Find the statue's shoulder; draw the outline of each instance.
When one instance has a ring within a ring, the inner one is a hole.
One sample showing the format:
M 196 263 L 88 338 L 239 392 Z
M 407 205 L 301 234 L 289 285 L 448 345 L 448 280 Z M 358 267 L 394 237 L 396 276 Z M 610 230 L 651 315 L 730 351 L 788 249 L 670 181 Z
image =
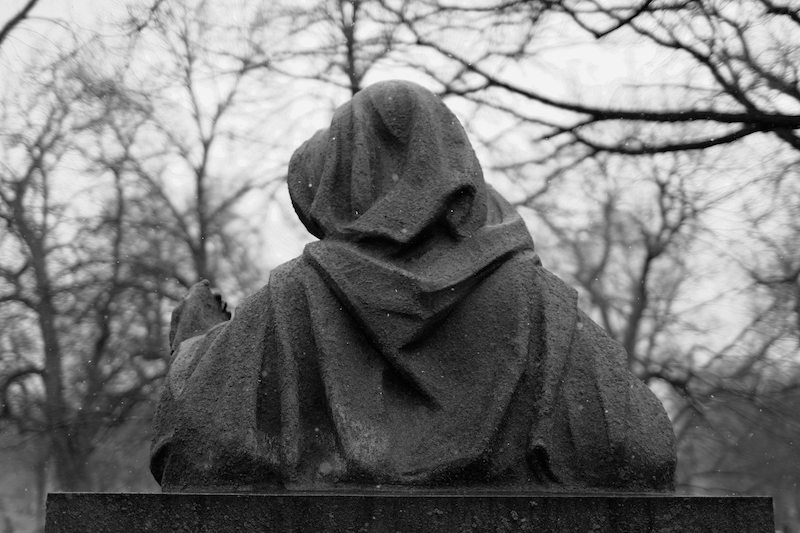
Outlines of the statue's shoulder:
M 286 295 L 297 294 L 297 290 L 305 286 L 307 277 L 315 272 L 304 257 L 300 256 L 282 264 L 270 271 L 268 283 L 260 289 L 249 296 L 242 302 L 243 306 L 247 304 L 259 306 L 264 304 L 270 297 L 274 297 L 280 295 Z
M 538 255 L 532 252 L 527 252 L 526 255 L 530 255 L 530 260 L 533 283 L 540 298 L 567 307 L 577 308 L 578 292 L 556 275 L 545 268 L 542 264 Z
M 304 256 L 302 255 L 291 260 L 281 264 L 270 272 L 269 286 L 273 286 L 287 283 L 291 284 L 296 283 L 307 276 L 312 267 Z

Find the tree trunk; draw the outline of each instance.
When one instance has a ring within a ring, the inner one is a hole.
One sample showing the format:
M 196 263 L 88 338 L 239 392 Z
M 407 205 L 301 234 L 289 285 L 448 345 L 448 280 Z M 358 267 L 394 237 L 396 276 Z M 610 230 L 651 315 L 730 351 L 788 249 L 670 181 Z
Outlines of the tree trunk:
M 36 307 L 45 355 L 44 381 L 46 398 L 45 406 L 55 465 L 58 488 L 65 491 L 83 491 L 89 488 L 85 460 L 77 445 L 79 441 L 76 428 L 71 422 L 64 397 L 63 382 L 63 366 L 62 353 L 55 322 L 56 312 L 51 281 L 46 266 L 45 237 L 31 230 L 23 214 L 19 213 L 17 223 L 21 234 L 31 253 L 31 260 L 35 276 L 38 301 Z

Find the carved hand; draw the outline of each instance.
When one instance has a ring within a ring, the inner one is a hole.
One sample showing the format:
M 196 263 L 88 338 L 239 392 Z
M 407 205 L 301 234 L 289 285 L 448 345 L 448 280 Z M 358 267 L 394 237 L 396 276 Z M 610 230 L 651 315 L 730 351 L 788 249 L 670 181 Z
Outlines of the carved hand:
M 184 340 L 204 333 L 214 326 L 231 318 L 231 314 L 227 310 L 227 305 L 220 295 L 211 292 L 209 280 L 203 280 L 193 286 L 173 311 L 172 316 L 169 336 L 171 352 L 173 354 Z

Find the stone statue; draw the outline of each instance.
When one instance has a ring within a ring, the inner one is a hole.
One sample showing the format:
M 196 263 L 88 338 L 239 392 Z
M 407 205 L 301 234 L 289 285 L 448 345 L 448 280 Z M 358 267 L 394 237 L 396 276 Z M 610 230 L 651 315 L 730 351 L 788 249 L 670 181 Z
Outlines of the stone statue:
M 155 418 L 151 470 L 165 491 L 426 487 L 516 489 L 542 491 L 666 492 L 673 489 L 676 450 L 670 422 L 657 397 L 625 368 L 625 350 L 576 307 L 576 292 L 542 267 L 522 219 L 507 201 L 485 184 L 480 165 L 458 120 L 436 96 L 414 83 L 395 81 L 373 84 L 337 110 L 328 129 L 318 132 L 295 152 L 289 165 L 288 184 L 294 207 L 307 229 L 320 240 L 308 245 L 301 256 L 273 270 L 268 285 L 245 300 L 230 317 L 206 282 L 194 286 L 174 314 L 171 339 L 174 356 Z

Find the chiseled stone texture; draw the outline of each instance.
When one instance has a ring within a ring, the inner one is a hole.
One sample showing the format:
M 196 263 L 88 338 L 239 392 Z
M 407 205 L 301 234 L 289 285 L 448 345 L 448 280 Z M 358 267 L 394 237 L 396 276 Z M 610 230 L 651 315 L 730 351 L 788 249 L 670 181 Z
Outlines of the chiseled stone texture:
M 48 495 L 46 533 L 185 532 L 274 532 L 445 533 L 498 532 L 605 533 L 770 533 L 774 532 L 772 502 L 770 497 L 703 497 L 620 495 L 609 496 L 531 495 L 516 493 L 353 493 L 213 494 L 109 494 L 57 493 Z
M 243 301 L 230 320 L 206 282 L 194 287 L 176 313 L 171 342 L 175 352 L 154 420 L 151 471 L 165 492 L 315 490 L 394 485 L 431 488 L 521 490 L 548 492 L 669 492 L 674 488 L 675 438 L 664 407 L 646 385 L 627 370 L 625 350 L 577 307 L 577 293 L 542 266 L 525 223 L 510 203 L 485 183 L 480 166 L 462 125 L 438 97 L 415 83 L 395 81 L 368 86 L 335 113 L 329 128 L 320 131 L 298 149 L 289 164 L 288 189 L 298 217 L 319 240 L 308 245 L 301 256 L 273 270 L 267 285 Z

